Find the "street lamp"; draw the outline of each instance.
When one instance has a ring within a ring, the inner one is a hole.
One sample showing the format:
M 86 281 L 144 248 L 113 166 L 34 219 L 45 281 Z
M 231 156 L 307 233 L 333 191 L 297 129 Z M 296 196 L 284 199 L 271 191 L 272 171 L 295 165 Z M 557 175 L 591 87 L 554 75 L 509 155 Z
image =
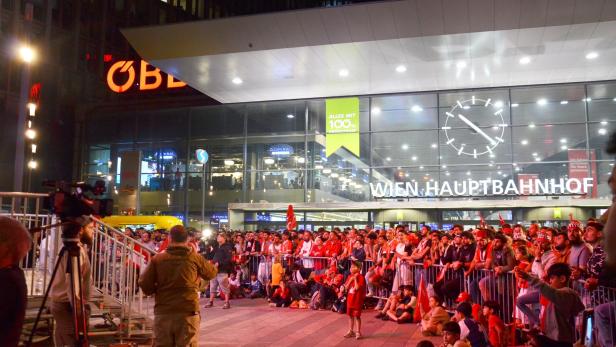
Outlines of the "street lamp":
M 26 116 L 34 117 L 36 110 L 36 104 L 29 103 L 30 77 L 32 64 L 37 60 L 37 52 L 32 46 L 26 43 L 20 43 L 16 48 L 15 55 L 17 59 L 23 64 L 21 74 L 21 81 L 16 134 L 25 134 L 26 139 L 33 140 L 36 136 L 36 132 L 31 128 L 32 122 L 29 122 L 29 126 L 26 131 Z M 23 179 L 25 163 L 24 153 L 25 151 L 25 137 L 17 135 L 16 139 L 15 150 L 15 162 L 13 180 L 13 189 L 18 192 L 23 190 Z M 32 169 L 38 165 L 32 160 L 27 163 L 28 168 Z
M 39 166 L 38 165 L 37 161 L 36 161 L 32 159 L 28 163 L 28 168 L 31 169 L 35 169 Z
M 36 60 L 36 52 L 31 46 L 24 44 L 23 44 L 19 46 L 18 51 L 18 55 L 22 62 L 27 63 L 25 64 L 30 64 Z

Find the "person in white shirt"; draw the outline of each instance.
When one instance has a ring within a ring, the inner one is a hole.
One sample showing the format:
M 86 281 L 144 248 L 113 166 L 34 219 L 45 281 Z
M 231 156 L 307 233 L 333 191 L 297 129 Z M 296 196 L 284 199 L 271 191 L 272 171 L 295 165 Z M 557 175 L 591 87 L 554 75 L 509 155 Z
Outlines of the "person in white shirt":
M 298 255 L 302 258 L 309 257 L 313 244 L 312 235 L 307 230 L 303 235 L 303 239 L 301 245 L 298 249 L 299 249 Z M 314 263 L 312 259 L 303 259 L 302 261 L 303 267 L 307 269 L 311 269 L 314 267 Z

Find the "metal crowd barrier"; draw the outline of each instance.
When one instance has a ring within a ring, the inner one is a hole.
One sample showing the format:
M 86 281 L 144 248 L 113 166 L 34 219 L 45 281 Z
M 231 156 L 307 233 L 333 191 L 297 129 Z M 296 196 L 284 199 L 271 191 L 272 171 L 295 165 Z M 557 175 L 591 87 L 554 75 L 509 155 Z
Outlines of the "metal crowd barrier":
M 139 274 L 146 269 L 149 259 L 157 253 L 150 249 L 139 241 L 126 237 L 119 231 L 97 219 L 92 217 L 95 228 L 92 250 L 92 260 L 91 258 L 93 284 L 102 294 L 117 304 L 117 313 L 122 321 L 121 328 L 125 331 L 127 336 L 132 336 L 136 334 L 147 334 L 151 328 L 151 320 L 154 316 L 153 307 L 153 299 L 145 297 L 138 285 Z
M 61 241 L 60 237 L 61 231 L 59 227 L 47 228 L 42 227 L 55 224 L 59 221 L 55 215 L 43 210 L 43 199 L 48 198 L 47 194 L 5 192 L 0 192 L 0 215 L 13 218 L 21 222 L 31 233 L 32 238 L 31 249 L 26 256 L 20 263 L 25 275 L 27 287 L 27 295 L 31 297 L 42 296 L 50 280 L 52 270 L 61 246 Z
M 571 287 L 578 292 L 585 307 L 585 311 L 579 314 L 575 322 L 575 326 L 576 340 L 588 343 L 590 339 L 598 346 L 616 346 L 616 288 L 611 288 L 603 286 L 599 286 L 595 289 L 591 291 L 585 288 L 583 281 L 575 281 L 571 283 Z M 586 321 L 589 317 L 594 317 L 594 325 L 592 330 L 588 329 Z

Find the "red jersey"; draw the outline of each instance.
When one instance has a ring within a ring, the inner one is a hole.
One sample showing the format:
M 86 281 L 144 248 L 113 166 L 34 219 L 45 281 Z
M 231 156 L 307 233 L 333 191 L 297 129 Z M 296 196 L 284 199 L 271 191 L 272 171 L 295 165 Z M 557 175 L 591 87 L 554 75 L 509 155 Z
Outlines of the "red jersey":
M 273 296 L 274 298 L 279 297 L 285 300 L 289 298 L 290 298 L 291 295 L 289 287 L 285 287 L 285 288 L 283 291 L 281 287 L 279 287 L 274 291 Z
M 345 284 L 345 287 L 347 291 L 347 314 L 348 314 L 354 317 L 360 317 L 364 302 L 366 294 L 366 285 L 364 276 L 358 273 L 354 275 L 349 276 Z M 357 282 L 358 288 L 355 288 L 355 278 Z
M 340 255 L 342 252 L 342 245 L 340 241 L 332 241 L 332 243 L 326 248 L 325 252 L 325 256 L 332 257 Z
M 497 327 L 500 327 L 500 331 L 504 331 L 504 324 L 498 315 L 493 314 L 488 317 L 488 327 L 489 333 L 488 333 L 490 345 L 493 347 L 502 347 L 501 339 L 500 339 L 497 331 Z
M 286 254 L 291 254 L 293 249 L 293 246 L 291 241 L 289 240 L 284 240 L 281 247 L 281 253 Z

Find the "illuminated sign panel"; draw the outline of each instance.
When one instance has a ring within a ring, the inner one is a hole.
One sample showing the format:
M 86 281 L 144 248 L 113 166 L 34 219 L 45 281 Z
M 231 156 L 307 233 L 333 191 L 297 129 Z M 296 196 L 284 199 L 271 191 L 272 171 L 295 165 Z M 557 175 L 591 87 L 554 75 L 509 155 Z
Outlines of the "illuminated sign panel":
M 369 183 L 373 198 L 397 198 L 427 196 L 444 197 L 467 196 L 488 196 L 511 195 L 562 195 L 589 194 L 593 188 L 593 178 L 587 177 L 581 179 L 576 178 L 562 179 L 547 179 L 521 180 L 517 182 L 511 179 L 506 181 L 498 180 L 483 180 L 443 181 L 435 181 L 427 182 L 422 186 L 417 182 Z
M 108 70 L 106 78 L 108 87 L 113 91 L 117 93 L 123 93 L 133 88 L 137 77 L 139 78 L 138 88 L 140 91 L 151 90 L 162 88 L 171 89 L 185 87 L 186 83 L 177 80 L 171 75 L 165 74 L 158 69 L 153 67 L 144 60 L 137 62 L 131 60 L 127 61 L 122 60 L 114 63 Z M 137 76 L 137 69 L 140 71 Z M 165 82 L 165 86 L 163 88 L 163 82 Z M 135 66 L 139 63 L 139 67 Z

